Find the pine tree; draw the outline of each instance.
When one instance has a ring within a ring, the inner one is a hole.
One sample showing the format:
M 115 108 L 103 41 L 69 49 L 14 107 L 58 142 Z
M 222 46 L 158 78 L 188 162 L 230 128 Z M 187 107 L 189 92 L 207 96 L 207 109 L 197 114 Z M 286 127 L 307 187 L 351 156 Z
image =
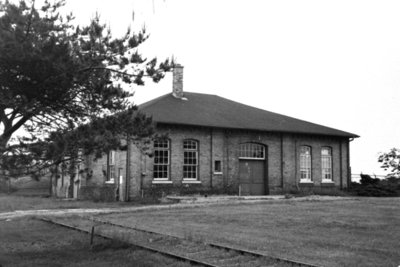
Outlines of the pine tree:
M 157 83 L 174 64 L 168 60 L 160 63 L 155 59 L 148 60 L 139 53 L 138 48 L 148 37 L 145 28 L 134 34 L 128 29 L 126 35 L 120 38 L 113 38 L 110 30 L 100 22 L 99 16 L 94 17 L 88 26 L 82 27 L 73 26 L 73 15 L 60 16 L 60 10 L 64 5 L 64 0 L 57 0 L 53 3 L 46 1 L 42 6 L 36 7 L 34 2 L 21 1 L 17 4 L 0 1 L 0 160 L 3 170 L 12 171 L 21 166 L 29 167 L 29 171 L 35 170 L 73 158 L 79 154 L 93 153 L 97 155 L 121 146 L 121 140 L 128 138 L 144 140 L 153 134 L 151 119 L 139 113 L 129 100 L 133 93 L 124 90 L 124 85 L 143 85 L 146 77 Z M 22 128 L 31 135 L 10 142 L 17 131 Z

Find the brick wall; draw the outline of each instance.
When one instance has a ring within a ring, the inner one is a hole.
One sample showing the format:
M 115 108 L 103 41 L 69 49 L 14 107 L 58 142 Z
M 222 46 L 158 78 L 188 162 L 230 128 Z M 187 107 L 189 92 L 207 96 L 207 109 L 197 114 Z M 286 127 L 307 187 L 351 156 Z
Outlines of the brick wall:
M 348 171 L 347 156 L 347 140 L 334 137 L 314 136 L 258 132 L 252 131 L 226 130 L 195 127 L 169 126 L 159 126 L 160 133 L 167 133 L 171 143 L 171 171 L 170 175 L 171 185 L 157 185 L 152 182 L 153 159 L 142 155 L 142 171 L 146 174 L 142 177 L 144 190 L 156 186 L 165 188 L 174 187 L 180 188 L 183 184 L 183 139 L 194 139 L 199 141 L 199 179 L 201 183 L 200 187 L 204 190 L 212 190 L 223 189 L 238 193 L 239 160 L 238 155 L 238 148 L 241 143 L 251 142 L 265 145 L 267 153 L 267 176 L 270 193 L 281 193 L 296 189 L 305 190 L 303 186 L 299 183 L 300 179 L 299 165 L 300 147 L 304 145 L 310 146 L 312 150 L 312 184 L 308 184 L 306 190 L 323 187 L 326 192 L 327 187 L 346 188 Z M 326 146 L 332 148 L 332 164 L 333 184 L 321 184 L 322 177 L 321 166 L 321 148 Z M 214 165 L 216 160 L 222 160 L 222 175 L 214 172 Z
M 283 189 L 286 191 L 292 189 L 301 187 L 299 167 L 300 149 L 302 145 L 311 147 L 312 165 L 312 184 L 307 186 L 313 188 L 328 187 L 347 188 L 348 163 L 347 158 L 347 140 L 335 137 L 311 136 L 286 134 L 283 137 L 283 167 L 284 165 L 283 172 L 284 185 Z M 330 147 L 332 150 L 332 166 L 333 184 L 326 184 L 322 183 L 321 160 L 321 151 L 322 147 Z
M 140 148 L 132 143 L 130 147 L 130 155 L 129 178 L 127 182 L 126 151 L 116 151 L 116 177 L 119 173 L 123 177 L 113 185 L 114 190 L 119 185 L 119 194 L 121 200 L 125 199 L 125 184 L 129 182 L 129 196 L 132 197 L 153 192 L 160 194 L 180 193 L 185 192 L 189 193 L 198 192 L 205 193 L 209 192 L 220 193 L 238 193 L 239 181 L 239 144 L 250 142 L 264 145 L 266 149 L 266 177 L 270 193 L 281 193 L 293 190 L 314 191 L 327 191 L 347 187 L 348 163 L 348 140 L 335 137 L 314 136 L 295 134 L 270 133 L 251 131 L 214 129 L 208 128 L 158 125 L 159 134 L 167 134 L 170 141 L 170 183 L 156 183 L 153 179 L 153 158 L 144 154 Z M 201 183 L 184 183 L 183 178 L 183 143 L 184 139 L 193 139 L 198 141 L 199 147 L 199 163 L 198 178 Z M 111 185 L 105 183 L 105 177 L 102 170 L 106 170 L 107 158 L 105 156 L 95 161 L 88 159 L 86 167 L 94 172 L 90 179 L 82 179 L 82 185 L 89 188 L 98 187 L 106 187 L 108 192 Z M 300 148 L 303 144 L 312 148 L 312 184 L 304 184 L 300 183 L 299 159 L 300 155 Z M 326 184 L 322 183 L 321 162 L 321 148 L 326 146 L 332 148 L 332 171 L 334 183 Z M 221 161 L 222 173 L 214 173 L 215 161 Z
M 86 157 L 84 164 L 84 168 L 92 174 L 89 176 L 85 175 L 82 179 L 82 183 L 81 181 L 82 186 L 101 186 L 105 184 L 106 178 L 105 174 L 107 165 L 107 157 L 108 156 L 104 155 L 100 158 L 96 159 L 93 155 Z

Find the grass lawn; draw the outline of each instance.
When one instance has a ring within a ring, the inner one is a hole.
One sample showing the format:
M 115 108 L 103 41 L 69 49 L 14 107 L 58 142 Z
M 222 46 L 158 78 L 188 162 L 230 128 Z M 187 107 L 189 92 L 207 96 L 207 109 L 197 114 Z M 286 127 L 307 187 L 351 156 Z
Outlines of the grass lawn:
M 145 267 L 162 266 L 173 266 L 182 267 L 191 266 L 190 264 L 174 260 L 161 255 L 134 248 L 118 242 L 106 240 L 101 238 L 95 238 L 92 249 L 89 244 L 90 240 L 88 235 L 83 233 L 53 225 L 33 219 L 25 219 L 23 220 L 0 221 L 0 266 L 73 266 L 79 267 L 94 266 L 98 267 L 107 266 L 141 266 Z
M 315 201 L 297 201 L 285 200 L 254 204 L 223 205 L 191 208 L 104 215 L 100 216 L 116 223 L 157 230 L 162 232 L 204 240 L 218 242 L 261 251 L 268 254 L 325 266 L 400 266 L 400 198 L 362 198 L 353 200 Z

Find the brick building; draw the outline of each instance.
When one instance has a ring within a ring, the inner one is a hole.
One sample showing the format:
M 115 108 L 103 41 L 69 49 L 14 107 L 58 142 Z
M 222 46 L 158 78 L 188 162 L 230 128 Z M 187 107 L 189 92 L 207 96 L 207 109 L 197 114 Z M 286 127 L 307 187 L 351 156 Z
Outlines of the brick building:
M 154 193 L 166 194 L 187 192 L 248 194 L 259 195 L 288 192 L 295 190 L 308 190 L 317 191 L 346 189 L 350 181 L 350 170 L 349 143 L 357 135 L 255 108 L 214 95 L 183 92 L 183 67 L 179 66 L 174 69 L 172 93 L 157 98 L 139 106 L 140 110 L 153 117 L 158 133 L 165 134 L 168 138 L 155 141 L 153 145 L 153 157 L 149 157 L 134 145 L 130 145 L 128 151 L 113 151 L 108 155 L 97 161 L 86 159 L 85 168 L 90 170 L 90 176 L 81 174 L 74 186 L 75 197 L 90 198 L 106 198 L 124 200 L 143 194 Z

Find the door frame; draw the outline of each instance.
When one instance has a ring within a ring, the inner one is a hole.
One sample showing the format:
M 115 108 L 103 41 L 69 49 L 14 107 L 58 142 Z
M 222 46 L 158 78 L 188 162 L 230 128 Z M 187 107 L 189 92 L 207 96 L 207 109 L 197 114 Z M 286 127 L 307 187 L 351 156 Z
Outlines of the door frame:
M 244 142 L 239 144 L 239 147 L 244 144 L 253 144 L 262 146 L 264 149 L 264 158 L 262 159 L 246 157 L 240 157 L 240 153 L 239 152 L 238 161 L 240 167 L 240 161 L 262 161 L 263 163 L 264 170 L 263 173 L 264 191 L 264 195 L 268 195 L 270 194 L 269 190 L 268 163 L 268 146 L 262 143 L 254 142 Z M 240 186 L 240 177 L 238 177 L 238 180 Z M 239 167 L 238 170 L 239 172 Z

